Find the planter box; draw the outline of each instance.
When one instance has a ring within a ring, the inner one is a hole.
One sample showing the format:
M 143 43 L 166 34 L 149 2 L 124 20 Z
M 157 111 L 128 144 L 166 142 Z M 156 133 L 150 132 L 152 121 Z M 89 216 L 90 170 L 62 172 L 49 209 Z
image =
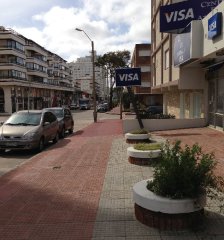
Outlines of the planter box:
M 146 165 L 150 164 L 153 159 L 158 158 L 159 158 L 161 151 L 160 149 L 156 150 L 149 150 L 145 151 L 139 150 L 134 149 L 134 147 L 128 147 L 127 150 L 128 159 L 130 163 L 138 165 Z
M 194 128 L 205 127 L 207 124 L 205 119 L 203 118 L 200 118 L 196 119 L 143 119 L 142 121 L 145 129 L 150 132 L 152 131 L 169 130 L 179 129 L 190 128 Z M 130 132 L 134 130 L 139 128 L 139 124 L 137 119 L 125 119 L 122 121 L 123 125 L 123 132 L 125 133 Z
M 148 134 L 138 134 L 126 133 L 125 136 L 126 142 L 129 143 L 135 143 L 146 142 L 150 142 L 150 135 Z
M 204 209 L 206 202 L 206 195 L 202 195 L 197 199 L 171 199 L 159 196 L 150 191 L 146 188 L 147 180 L 143 180 L 143 181 L 136 183 L 133 188 L 133 199 L 135 203 L 135 215 L 137 219 L 142 223 L 148 226 L 158 228 L 164 230 L 179 230 L 194 227 L 195 224 L 199 225 L 203 218 Z

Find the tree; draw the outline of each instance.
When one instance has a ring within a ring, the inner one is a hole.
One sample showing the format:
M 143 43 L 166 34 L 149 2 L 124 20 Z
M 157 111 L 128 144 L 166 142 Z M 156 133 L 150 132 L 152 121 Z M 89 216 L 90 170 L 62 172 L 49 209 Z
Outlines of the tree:
M 115 75 L 115 69 L 117 68 L 121 68 L 128 67 L 130 59 L 130 51 L 126 50 L 124 50 L 122 51 L 108 52 L 97 58 L 96 66 L 100 66 L 106 69 L 107 72 L 109 77 L 110 77 L 110 96 L 109 105 L 111 109 L 112 107 L 113 88 L 114 87 L 115 81 L 114 77 Z

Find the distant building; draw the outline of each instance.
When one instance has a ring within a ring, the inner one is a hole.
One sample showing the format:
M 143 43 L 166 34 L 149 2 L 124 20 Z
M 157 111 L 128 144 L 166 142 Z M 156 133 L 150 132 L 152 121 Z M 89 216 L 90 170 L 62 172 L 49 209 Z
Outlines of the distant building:
M 131 67 L 136 68 L 141 68 L 141 86 L 139 86 L 133 87 L 134 93 L 134 94 L 138 96 L 138 101 L 142 104 L 146 106 L 155 105 L 162 105 L 162 95 L 160 94 L 151 94 L 151 44 L 144 43 L 146 44 L 136 44 L 132 55 L 131 63 Z
M 71 76 L 71 72 L 65 60 L 59 56 L 47 50 L 35 42 L 12 30 L 0 26 L 0 113 L 6 113 L 10 114 L 13 112 L 24 109 L 40 109 L 44 107 L 66 105 L 70 104 L 73 91 L 73 86 Z
M 76 87 L 76 94 L 80 95 L 80 93 L 82 94 L 84 93 L 90 96 L 92 95 L 93 88 L 92 79 L 93 79 L 92 58 L 91 56 L 88 56 L 84 57 L 78 58 L 76 62 L 73 62 L 69 63 L 70 68 L 72 71 L 72 76 L 74 84 Z M 106 97 L 106 77 L 104 69 L 100 67 L 95 66 L 95 80 L 97 99 L 100 100 L 104 100 Z

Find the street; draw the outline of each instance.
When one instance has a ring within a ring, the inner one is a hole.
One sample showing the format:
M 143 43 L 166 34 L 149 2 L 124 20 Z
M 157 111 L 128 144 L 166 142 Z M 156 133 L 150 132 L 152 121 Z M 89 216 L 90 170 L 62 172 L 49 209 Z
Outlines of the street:
M 1 176 L 25 162 L 31 160 L 32 157 L 37 154 L 33 151 L 7 151 L 3 154 L 1 154 L 0 159 L 0 176 Z M 71 135 L 67 134 L 65 138 L 69 138 L 70 136 L 74 136 L 76 132 L 86 127 L 92 123 L 93 123 L 93 111 L 91 110 L 74 110 L 72 112 L 75 124 L 74 131 L 75 132 Z M 97 114 L 98 120 L 109 119 L 119 119 L 119 115 L 115 115 L 103 113 L 99 113 Z M 50 143 L 45 147 L 44 151 L 48 151 L 49 148 L 54 147 L 54 143 Z M 6 116 L 0 116 L 0 121 L 5 121 L 8 117 Z M 63 139 L 59 140 L 63 142 Z

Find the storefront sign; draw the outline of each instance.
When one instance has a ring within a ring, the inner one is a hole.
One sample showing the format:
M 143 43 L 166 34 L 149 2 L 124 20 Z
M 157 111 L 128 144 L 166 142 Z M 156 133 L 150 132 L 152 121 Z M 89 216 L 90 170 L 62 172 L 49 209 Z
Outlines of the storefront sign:
M 173 4 L 161 6 L 160 9 L 160 32 L 169 32 L 178 33 L 182 31 L 192 20 L 198 20 L 202 19 L 214 8 L 224 0 L 187 0 L 189 1 L 185 1 Z
M 191 56 L 191 34 L 189 33 L 183 33 L 185 34 L 180 34 L 175 37 L 174 44 L 174 48 L 173 52 L 174 58 L 174 66 L 178 66 L 189 60 L 190 60 Z
M 117 87 L 122 86 L 132 86 L 141 85 L 141 68 L 120 68 L 115 70 L 115 75 L 116 85 Z
M 213 39 L 221 34 L 222 22 L 222 13 L 220 12 L 218 12 L 209 19 L 208 20 L 208 39 Z

